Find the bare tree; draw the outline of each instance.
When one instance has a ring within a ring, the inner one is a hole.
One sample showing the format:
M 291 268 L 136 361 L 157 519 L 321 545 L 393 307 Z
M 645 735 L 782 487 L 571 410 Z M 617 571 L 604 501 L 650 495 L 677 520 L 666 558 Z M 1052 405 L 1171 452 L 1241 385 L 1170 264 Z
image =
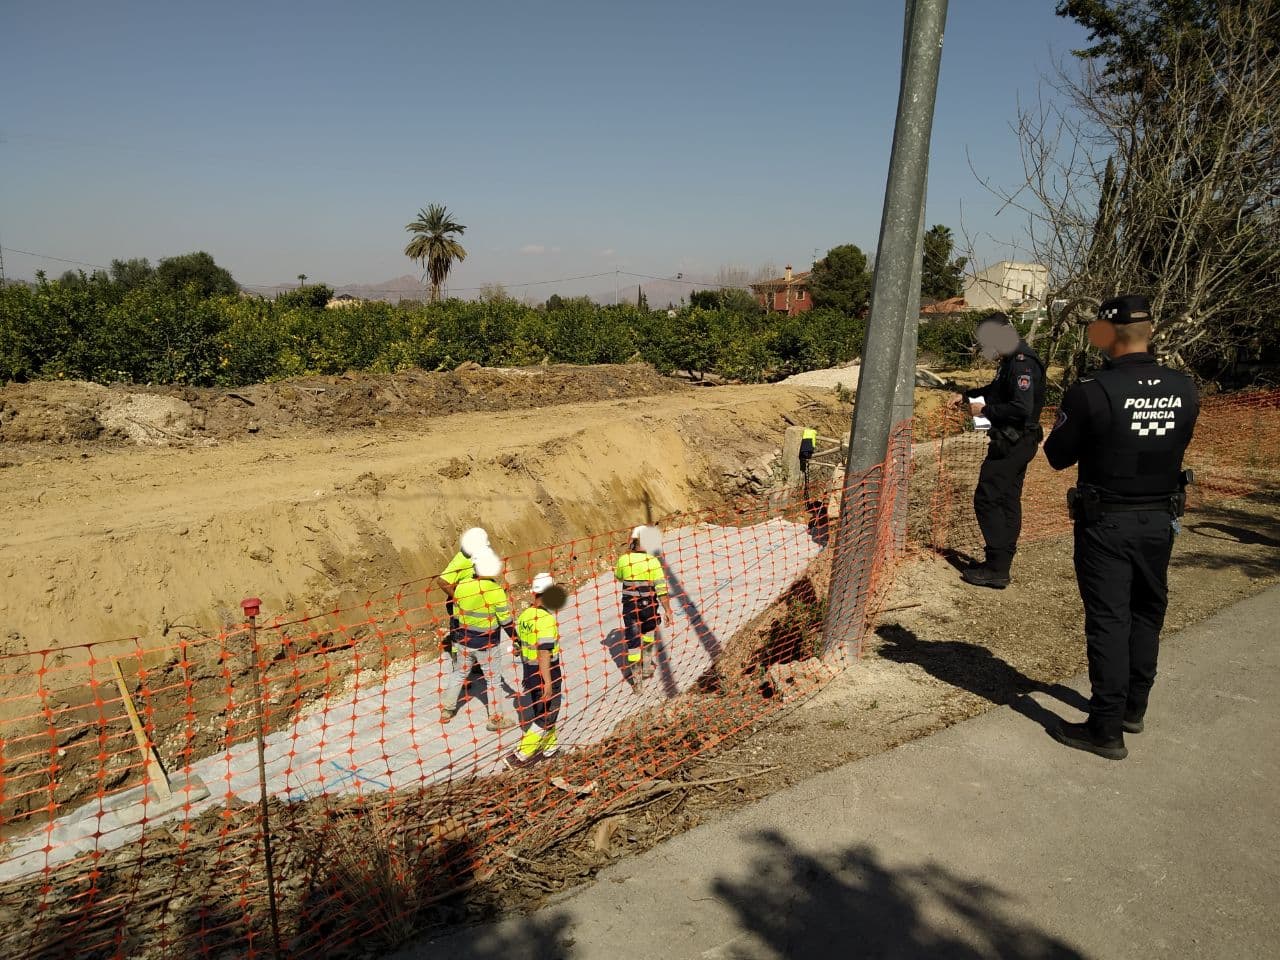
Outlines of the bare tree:
M 1020 110 L 1016 126 L 1027 179 L 1016 191 L 992 191 L 1028 216 L 1031 253 L 1051 271 L 1050 303 L 1059 302 L 1046 331 L 1054 351 L 1069 358 L 1068 376 L 1080 369 L 1087 347 L 1078 321 L 1091 317 L 1100 299 L 1128 291 L 1149 295 L 1157 322 L 1156 347 L 1168 361 L 1212 378 L 1232 363 L 1240 351 L 1277 324 L 1274 306 L 1280 296 L 1280 148 L 1276 127 L 1280 119 L 1280 59 L 1274 50 L 1280 4 L 1263 2 L 1253 5 L 1223 5 L 1212 29 L 1160 52 L 1158 68 L 1145 71 L 1137 89 L 1112 84 L 1100 65 L 1088 62 L 1075 75 L 1060 67 L 1054 97 Z

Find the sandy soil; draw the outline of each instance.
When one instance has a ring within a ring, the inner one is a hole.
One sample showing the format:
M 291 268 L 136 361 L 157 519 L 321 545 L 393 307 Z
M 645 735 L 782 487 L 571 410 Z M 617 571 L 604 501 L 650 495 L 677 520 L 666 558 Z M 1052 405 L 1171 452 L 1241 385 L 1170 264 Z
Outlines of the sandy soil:
M 0 492 L 9 507 L 0 555 L 0 624 L 7 654 L 139 634 L 160 642 L 239 620 L 238 599 L 258 593 L 271 613 L 360 601 L 372 590 L 435 572 L 451 552 L 457 529 L 482 521 L 508 554 L 628 525 L 650 512 L 659 516 L 766 490 L 785 426 L 804 422 L 834 436 L 846 430 L 849 412 L 830 387 L 763 386 L 652 390 L 638 374 L 633 396 L 565 403 L 563 392 L 532 393 L 502 413 L 479 405 L 452 416 L 402 410 L 371 427 L 318 407 L 260 423 L 252 435 L 228 413 L 226 432 L 209 434 L 210 409 L 249 407 L 224 395 L 184 427 L 184 408 L 120 397 L 73 402 L 52 392 L 81 389 L 58 384 L 41 400 L 90 432 L 105 422 L 162 421 L 177 440 L 165 446 L 127 446 L 104 428 L 92 435 L 0 444 Z M 714 786 L 682 789 L 621 817 L 607 837 L 579 835 L 429 911 L 427 926 L 473 919 L 581 882 L 603 864 L 830 766 L 888 748 L 1007 701 L 1034 710 L 1019 694 L 1047 688 L 1083 666 L 1080 605 L 1071 576 L 1069 539 L 1029 542 L 1018 556 L 1015 585 L 1001 594 L 966 588 L 944 559 L 925 553 L 903 568 L 862 660 L 817 695 L 679 773 L 690 780 L 727 780 Z M 1169 630 L 1192 622 L 1280 577 L 1280 497 L 1260 496 L 1197 506 L 1175 553 Z M 913 515 L 932 509 L 938 486 L 923 469 L 913 483 Z M 763 633 L 792 629 L 780 607 L 758 624 Z M 9 387 L 0 416 L 5 430 L 20 419 Z M 917 392 L 923 410 L 945 401 L 943 391 Z M 31 688 L 31 677 L 10 668 L 7 682 Z M 138 438 L 152 442 L 164 437 L 148 427 Z M 497 372 L 509 385 L 527 374 Z M 193 889 L 176 898 L 200 902 Z

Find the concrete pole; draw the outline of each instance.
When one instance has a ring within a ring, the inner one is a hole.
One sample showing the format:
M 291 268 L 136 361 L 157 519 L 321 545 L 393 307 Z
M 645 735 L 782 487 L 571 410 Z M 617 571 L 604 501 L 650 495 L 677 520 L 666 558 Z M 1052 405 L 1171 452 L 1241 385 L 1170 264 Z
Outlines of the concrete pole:
M 947 0 L 910 0 L 906 8 L 910 37 L 900 93 L 872 291 L 872 305 L 859 380 L 843 496 L 836 534 L 830 594 L 824 629 L 824 648 L 830 652 L 839 644 L 855 644 L 860 636 L 877 544 L 879 489 L 890 478 L 867 474 L 884 463 L 893 419 L 893 409 L 920 227 Z
M 926 158 L 926 186 L 922 195 L 912 275 L 904 324 L 892 417 L 891 438 L 904 430 L 909 431 L 914 412 L 914 397 L 924 233 L 926 220 L 928 163 Z M 895 452 L 900 456 L 894 461 L 893 492 L 893 549 L 898 554 L 905 550 L 909 512 L 909 485 L 911 461 L 911 437 L 904 437 Z M 904 32 L 902 81 L 905 85 L 905 69 L 908 62 L 916 0 L 907 0 L 906 28 Z

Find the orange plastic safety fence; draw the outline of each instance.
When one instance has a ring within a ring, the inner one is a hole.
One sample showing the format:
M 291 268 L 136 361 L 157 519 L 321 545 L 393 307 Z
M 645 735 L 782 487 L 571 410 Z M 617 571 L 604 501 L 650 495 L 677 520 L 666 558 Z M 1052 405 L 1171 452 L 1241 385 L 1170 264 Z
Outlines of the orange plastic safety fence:
M 559 613 L 561 694 L 556 716 L 506 636 L 456 663 L 443 649 L 450 617 L 433 577 L 402 585 L 356 607 L 268 616 L 206 637 L 158 642 L 146 637 L 0 657 L 0 954 L 6 957 L 337 956 L 399 941 L 432 905 L 521 870 L 577 829 L 643 800 L 678 767 L 820 687 L 856 647 L 884 597 L 894 566 L 914 544 L 963 550 L 977 542 L 969 499 L 985 442 L 947 414 L 899 425 L 885 463 L 860 476 L 810 482 L 804 492 L 663 519 L 662 562 L 670 608 L 649 645 L 647 620 L 626 613 L 614 562 L 627 548 L 630 530 L 615 530 L 506 558 L 510 612 L 528 607 L 532 575 L 548 571 L 570 594 Z M 1274 484 L 1280 465 L 1280 395 L 1272 393 L 1208 399 L 1191 457 L 1204 495 L 1234 495 Z M 1062 494 L 1068 481 L 1038 460 L 1028 472 L 1024 539 L 1067 530 Z M 534 764 L 508 770 L 505 761 L 523 745 L 536 745 Z M 267 889 L 264 839 L 270 837 L 275 883 Z M 828 589 L 832 552 L 837 566 L 852 571 Z M 259 722 L 265 731 L 261 777 L 256 743 Z M 273 897 L 279 913 L 278 939 L 267 908 Z M 828 609 L 842 611 L 840 622 L 822 626 Z M 628 657 L 638 646 L 645 653 L 638 671 Z M 441 712 L 459 690 L 456 716 Z

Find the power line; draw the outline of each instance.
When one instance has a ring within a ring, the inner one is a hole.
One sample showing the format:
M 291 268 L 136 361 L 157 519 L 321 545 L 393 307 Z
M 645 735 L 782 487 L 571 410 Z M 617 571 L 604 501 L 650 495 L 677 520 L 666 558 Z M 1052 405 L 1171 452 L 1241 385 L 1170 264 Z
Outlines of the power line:
M 633 278 L 675 283 L 706 289 L 749 289 L 751 284 L 720 283 L 712 281 L 688 279 L 681 277 L 668 277 L 618 270 L 522 282 L 495 281 L 477 286 L 450 288 L 452 292 L 477 292 L 498 287 L 514 289 L 601 278 L 620 275 Z M 40 259 L 103 270 L 111 269 L 104 265 L 6 246 L 0 248 L 0 257 L 6 251 Z M 423 293 L 423 287 L 363 287 L 363 293 Z M 241 288 L 253 291 L 275 291 L 292 288 L 283 283 L 238 283 Z M 362 287 L 360 284 L 348 284 L 353 287 Z
M 5 246 L 0 249 L 0 251 L 6 251 L 42 259 L 105 270 L 110 268 L 103 265 L 49 255 L 41 253 Z

